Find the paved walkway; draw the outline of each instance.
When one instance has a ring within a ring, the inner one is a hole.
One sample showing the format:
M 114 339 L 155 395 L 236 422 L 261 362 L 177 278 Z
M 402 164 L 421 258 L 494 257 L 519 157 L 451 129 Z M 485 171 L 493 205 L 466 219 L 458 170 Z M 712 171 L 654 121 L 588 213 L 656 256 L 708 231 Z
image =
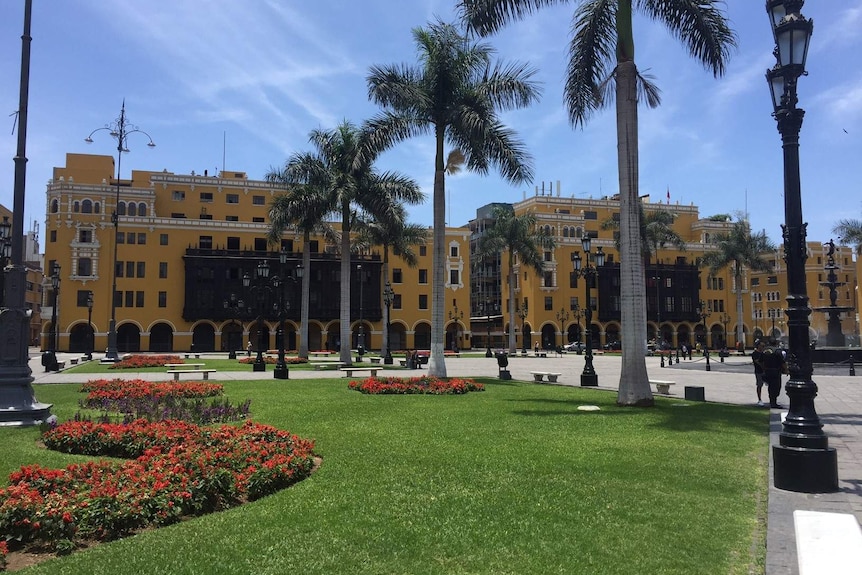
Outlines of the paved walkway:
M 772 486 L 772 460 L 770 452 L 770 482 L 768 505 L 766 575 L 800 575 L 793 512 L 798 510 L 851 514 L 862 523 L 862 443 L 859 432 L 862 421 L 862 376 L 851 377 L 847 366 L 817 366 L 814 375 L 819 391 L 815 406 L 831 446 L 837 449 L 839 472 L 839 491 L 831 494 L 802 494 L 780 490 Z M 650 378 L 675 381 L 676 385 L 671 388 L 671 396 L 683 397 L 685 386 L 702 386 L 707 401 L 756 406 L 753 373 L 749 356 L 730 356 L 724 363 L 714 360 L 710 362 L 711 371 L 707 372 L 704 358 L 697 358 L 662 368 L 657 357 L 646 358 Z M 571 353 L 562 357 L 537 358 L 530 354 L 527 358 L 511 357 L 508 368 L 514 379 L 532 381 L 531 371 L 548 371 L 562 373 L 558 385 L 578 385 L 585 358 Z M 448 376 L 495 376 L 498 369 L 494 358 L 447 358 L 446 364 Z M 599 390 L 617 390 L 621 363 L 618 356 L 596 356 L 593 361 L 599 377 Z M 93 375 L 64 373 L 45 373 L 41 365 L 38 350 L 32 349 L 30 364 L 36 384 L 84 382 Z M 272 367 L 268 366 L 266 373 L 247 371 L 211 373 L 211 379 L 216 381 L 259 379 L 272 376 Z M 291 379 L 330 378 L 336 375 L 331 371 L 290 370 Z M 772 410 L 770 421 L 771 444 L 777 444 L 781 427 L 779 410 Z M 134 376 L 152 380 L 167 380 L 167 375 L 156 373 L 141 373 Z M 79 354 L 58 354 L 58 359 L 64 361 Z M 786 406 L 789 402 L 783 392 L 779 402 Z

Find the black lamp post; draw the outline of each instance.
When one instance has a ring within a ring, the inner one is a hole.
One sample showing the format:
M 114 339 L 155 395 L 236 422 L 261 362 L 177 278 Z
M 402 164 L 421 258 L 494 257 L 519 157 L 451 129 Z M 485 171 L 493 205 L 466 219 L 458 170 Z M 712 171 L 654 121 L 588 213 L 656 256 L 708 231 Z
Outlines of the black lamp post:
M 517 314 L 521 320 L 522 330 L 522 354 L 526 355 L 527 351 L 526 321 L 525 321 L 528 314 L 528 305 L 525 299 L 523 306 L 517 309 Z
M 453 344 L 458 348 L 460 348 L 458 337 L 460 333 L 460 322 L 463 318 L 463 310 L 459 310 L 455 302 L 453 310 L 449 310 L 448 315 L 449 319 L 456 321 L 456 338 Z
M 364 288 L 364 284 L 365 276 L 364 276 L 362 264 L 357 264 L 356 267 L 360 287 L 359 310 L 359 319 L 357 339 L 357 361 L 362 363 L 362 359 L 365 352 L 365 338 L 363 318 Z
M 709 332 L 706 320 L 711 314 L 704 301 L 700 301 L 700 305 L 696 312 L 704 329 L 703 342 L 703 353 L 706 361 L 705 370 L 707 371 L 711 371 L 709 352 Z
M 255 276 L 253 285 L 251 276 L 246 272 L 243 276 L 243 287 L 249 288 L 257 301 L 257 308 L 258 314 L 255 322 L 257 326 L 258 333 L 257 342 L 257 353 L 255 361 L 253 364 L 253 371 L 265 371 L 266 364 L 263 355 L 263 337 L 261 329 L 263 322 L 263 314 L 266 307 L 265 303 L 266 293 L 270 290 L 270 286 L 268 285 L 270 268 L 268 264 L 265 260 L 261 260 L 258 264 L 255 271 Z
M 555 314 L 557 319 L 560 324 L 561 342 L 561 348 L 565 343 L 565 323 L 569 320 L 570 316 L 569 312 L 563 308 L 562 308 Z
M 245 301 L 239 298 L 235 293 L 231 293 L 227 299 L 223 300 L 223 307 L 227 310 L 232 310 L 234 317 L 240 317 L 245 309 Z M 229 337 L 228 346 L 228 359 L 237 359 L 237 349 L 233 346 L 233 342 Z M 245 285 L 245 275 L 242 279 Z M 241 339 L 240 341 L 240 347 L 241 345 Z
M 777 309 L 772 308 L 768 309 L 768 314 L 771 319 L 772 325 L 770 335 L 770 339 L 777 339 L 775 335 L 775 322 Z
M 597 275 L 597 268 L 604 265 L 604 253 L 601 247 L 597 248 L 594 259 L 595 266 L 591 265 L 591 238 L 586 234 L 582 239 L 582 247 L 585 253 L 586 262 L 584 266 L 579 252 L 575 251 L 571 257 L 575 274 L 584 277 L 586 286 L 586 307 L 584 311 L 586 327 L 586 349 L 585 366 L 581 378 L 581 386 L 598 386 L 598 378 L 593 365 L 592 336 L 592 318 L 591 291 L 591 283 Z
M 487 347 L 485 356 L 488 358 L 494 357 L 491 348 L 491 314 L 495 307 L 490 301 L 491 300 L 486 300 L 483 305 L 485 316 L 486 314 L 486 329 Z
M 117 140 L 117 166 L 116 189 L 114 210 L 111 217 L 114 229 L 113 240 L 113 264 L 111 274 L 112 279 L 111 304 L 111 316 L 109 322 L 108 339 L 105 359 L 109 361 L 117 361 L 118 357 L 116 323 L 117 289 L 118 235 L 119 216 L 121 164 L 122 153 L 130 152 L 127 146 L 127 137 L 134 133 L 142 133 L 149 139 L 147 146 L 151 148 L 156 146 L 149 134 L 128 122 L 125 113 L 125 103 L 123 99 L 120 116 L 112 123 L 92 131 L 85 140 L 88 144 L 93 143 L 92 137 L 96 132 L 107 130 L 111 136 Z
M 393 358 L 391 354 L 390 334 L 391 318 L 390 314 L 391 310 L 391 306 L 394 300 L 394 292 L 388 278 L 385 282 L 384 290 L 382 295 L 386 311 L 385 332 L 384 336 L 385 342 L 385 346 L 383 362 L 385 365 L 389 365 L 393 364 Z
M 785 387 L 790 404 L 777 445 L 773 446 L 774 483 L 777 488 L 806 493 L 834 492 L 838 490 L 837 455 L 835 448 L 830 448 L 814 405 L 818 387 L 811 379 L 813 372 L 808 334 L 810 309 L 808 301 L 804 263 L 807 257 L 806 226 L 802 221 L 801 188 L 799 169 L 799 136 L 805 112 L 797 107 L 797 79 L 806 73 L 805 65 L 813 24 L 800 13 L 804 0 L 767 0 L 766 5 L 776 45 L 774 52 L 778 63 L 765 74 L 771 91 L 775 117 L 783 148 L 785 222 L 782 227 L 788 287 L 787 306 L 789 350 L 788 359 L 790 378 Z
M 50 277 L 52 289 L 51 331 L 49 335 L 49 348 L 47 352 L 43 354 L 42 363 L 45 367 L 45 371 L 59 371 L 59 365 L 56 356 L 58 331 L 57 327 L 58 317 L 58 308 L 57 310 L 60 281 L 60 266 L 55 262 L 52 268 Z
M 279 323 L 277 339 L 279 340 L 277 362 L 273 372 L 275 379 L 289 379 L 289 369 L 285 360 L 285 313 L 289 306 L 285 299 L 285 284 L 288 279 L 295 281 L 294 277 L 285 275 L 285 266 L 287 262 L 287 251 L 282 249 L 279 255 L 280 270 L 284 277 L 274 276 L 271 280 L 273 287 L 278 290 L 277 312 Z
M 89 336 L 87 358 L 88 360 L 92 360 L 92 355 L 94 348 L 94 332 L 92 324 L 92 311 L 94 302 L 93 297 L 93 292 L 89 290 L 86 303 L 88 310 L 88 318 Z

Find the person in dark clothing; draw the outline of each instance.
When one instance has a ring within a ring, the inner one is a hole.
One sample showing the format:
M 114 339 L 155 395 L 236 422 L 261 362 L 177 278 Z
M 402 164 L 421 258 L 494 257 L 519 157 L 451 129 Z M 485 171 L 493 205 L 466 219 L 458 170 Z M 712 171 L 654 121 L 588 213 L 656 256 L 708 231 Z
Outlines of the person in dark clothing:
M 755 347 L 751 355 L 752 360 L 754 367 L 754 372 L 756 383 L 757 406 L 763 406 L 762 395 L 762 390 L 764 383 L 763 375 L 764 371 L 762 362 L 765 346 L 762 340 L 757 340 L 755 343 Z
M 784 407 L 777 402 L 781 389 L 781 375 L 787 371 L 786 361 L 784 355 L 774 342 L 774 340 L 770 340 L 770 345 L 763 353 L 762 363 L 764 371 L 763 378 L 766 385 L 771 408 L 781 408 Z

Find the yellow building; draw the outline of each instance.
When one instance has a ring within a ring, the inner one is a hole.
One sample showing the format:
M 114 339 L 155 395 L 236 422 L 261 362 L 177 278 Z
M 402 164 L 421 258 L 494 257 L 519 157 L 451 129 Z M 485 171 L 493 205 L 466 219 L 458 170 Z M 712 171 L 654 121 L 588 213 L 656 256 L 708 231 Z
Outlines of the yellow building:
M 25 272 L 25 308 L 31 312 L 28 344 L 38 345 L 39 337 L 41 330 L 41 321 L 40 317 L 41 311 L 43 275 L 39 253 L 38 234 L 37 229 L 32 229 L 23 236 L 23 246 L 24 250 L 23 261 Z M 8 226 L 11 235 L 12 211 L 0 204 L 0 218 L 4 226 Z M 0 277 L 0 300 L 5 307 L 5 277 Z M 4 254 L 1 268 L 11 262 Z M 8 243 L 8 249 L 11 253 L 11 237 L 4 241 L 4 244 Z
M 111 156 L 67 154 L 65 167 L 57 167 L 47 188 L 46 268 L 57 262 L 62 268 L 58 307 L 59 349 L 83 352 L 90 346 L 87 300 L 92 291 L 92 324 L 96 351 L 106 349 L 109 324 L 114 309 L 119 351 L 244 350 L 248 342 L 271 349 L 277 347 L 278 314 L 273 306 L 281 299 L 281 288 L 246 288 L 242 276 L 253 275 L 258 264 L 265 260 L 273 274 L 283 278 L 286 322 L 285 348 L 298 349 L 301 293 L 295 271 L 301 263 L 302 234 L 287 233 L 279 246 L 267 245 L 268 205 L 277 193 L 267 182 L 251 180 L 242 172 L 190 175 L 132 170 L 131 179 L 116 181 L 114 160 Z M 419 248 L 419 264 L 414 269 L 390 254 L 391 285 L 395 294 L 391 310 L 390 350 L 430 347 L 431 249 L 430 243 Z M 334 247 L 315 237 L 311 242 L 312 268 L 303 272 L 310 278 L 309 350 L 334 349 L 339 346 L 340 261 Z M 361 336 L 367 349 L 379 349 L 382 341 L 382 256 L 374 250 L 351 257 L 351 347 L 356 347 Z M 469 268 L 469 229 L 449 228 L 446 233 L 448 244 L 446 300 L 447 333 L 454 343 L 470 345 L 469 323 L 459 315 L 469 308 L 469 283 L 464 274 Z M 51 307 L 43 310 L 43 340 L 50 332 Z M 282 268 L 280 251 L 287 252 L 287 262 Z M 113 281 L 117 283 L 112 307 L 111 295 Z M 112 216 L 117 211 L 116 239 Z M 116 258 L 116 274 L 111 273 Z

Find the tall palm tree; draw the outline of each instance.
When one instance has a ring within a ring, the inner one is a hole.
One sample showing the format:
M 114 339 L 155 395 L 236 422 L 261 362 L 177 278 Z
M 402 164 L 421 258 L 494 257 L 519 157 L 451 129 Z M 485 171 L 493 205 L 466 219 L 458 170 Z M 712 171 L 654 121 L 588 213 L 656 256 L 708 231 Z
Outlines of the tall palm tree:
M 358 236 L 354 246 L 365 249 L 380 245 L 383 249 L 383 286 L 389 281 L 389 252 L 399 257 L 410 267 L 418 266 L 418 258 L 413 246 L 424 245 L 427 241 L 428 232 L 427 227 L 417 224 L 406 223 L 406 211 L 402 209 L 400 215 L 388 220 L 359 221 L 357 226 Z M 382 350 L 389 350 L 389 308 L 384 305 Z
M 319 232 L 331 239 L 335 237 L 335 232 L 328 220 L 335 208 L 327 189 L 322 186 L 306 183 L 307 174 L 302 168 L 313 163 L 314 158 L 308 154 L 293 154 L 282 168 L 270 170 L 265 176 L 267 181 L 283 189 L 284 193 L 280 194 L 274 198 L 269 207 L 269 219 L 268 242 L 275 245 L 279 243 L 285 231 L 293 227 L 303 234 L 303 239 L 301 291 L 300 336 L 299 357 L 308 359 L 308 332 L 310 292 L 311 235 Z
M 341 219 L 340 242 L 340 300 L 340 360 L 346 364 L 351 364 L 350 282 L 351 272 L 351 225 L 355 215 L 353 211 L 369 213 L 374 217 L 386 218 L 389 211 L 396 209 L 393 202 L 405 200 L 415 202 L 422 197 L 418 186 L 413 180 L 393 172 L 378 173 L 372 166 L 380 150 L 369 140 L 367 131 L 359 129 L 346 120 L 332 130 L 312 130 L 309 140 L 317 151 L 298 156 L 296 164 L 289 167 L 288 171 L 301 181 L 309 185 L 320 189 Z
M 647 267 L 653 255 L 657 258 L 659 249 L 663 249 L 666 245 L 671 244 L 678 250 L 685 251 L 686 241 L 672 228 L 676 215 L 661 208 L 647 212 L 640 203 L 639 208 L 640 231 L 642 250 L 642 256 Z M 618 230 L 620 226 L 619 219 L 609 218 L 601 223 L 600 227 L 604 230 L 614 229 Z M 615 247 L 620 251 L 620 237 L 618 233 L 615 237 Z
M 433 246 L 431 348 L 428 374 L 440 377 L 447 375 L 444 357 L 444 262 L 446 257 L 445 234 L 445 205 L 446 145 L 462 151 L 467 169 L 485 174 L 493 164 L 511 183 L 529 182 L 532 178 L 531 160 L 513 132 L 501 123 L 497 111 L 525 107 L 538 99 L 538 88 L 531 80 L 535 71 L 520 64 L 492 63 L 493 50 L 489 45 L 468 40 L 452 25 L 438 22 L 412 31 L 419 53 L 418 66 L 400 65 L 372 67 L 367 80 L 370 98 L 385 110 L 368 123 L 376 148 L 383 148 L 413 136 L 431 133 L 435 136 L 435 167 L 433 201 Z
M 713 239 L 715 250 L 708 253 L 701 259 L 701 266 L 709 268 L 710 275 L 715 275 L 718 270 L 730 267 L 735 282 L 737 315 L 736 338 L 737 342 L 744 342 L 743 317 L 743 273 L 746 268 L 755 271 L 767 272 L 772 270 L 772 266 L 763 256 L 776 252 L 776 246 L 763 231 L 752 234 L 747 220 L 739 220 L 733 223 L 728 232 L 717 234 Z
M 842 219 L 834 226 L 832 231 L 837 235 L 843 244 L 853 245 L 857 254 L 862 255 L 862 220 L 856 219 Z
M 723 74 L 730 49 L 735 46 L 735 36 L 718 7 L 723 0 L 571 0 L 577 3 L 573 20 L 573 36 L 569 46 L 570 57 L 564 91 L 571 124 L 582 126 L 596 110 L 609 104 L 612 94 L 616 104 L 619 191 L 621 199 L 620 253 L 621 275 L 622 365 L 617 403 L 621 405 L 650 406 L 654 404 L 645 364 L 646 318 L 646 298 L 637 206 L 639 202 L 638 173 L 638 94 L 652 107 L 659 105 L 659 92 L 648 78 L 640 74 L 634 61 L 633 8 L 639 9 L 649 17 L 664 24 L 716 77 Z M 483 35 L 493 33 L 510 21 L 524 18 L 542 7 L 559 4 L 564 0 L 459 0 L 462 18 L 469 28 Z
M 509 354 L 514 355 L 517 351 L 516 347 L 515 318 L 516 309 L 515 302 L 515 255 L 521 266 L 533 268 L 539 277 L 543 275 L 544 250 L 552 250 L 556 245 L 554 238 L 546 232 L 544 228 L 537 225 L 536 216 L 530 212 L 516 216 L 511 207 L 499 205 L 493 208 L 491 217 L 493 222 L 478 239 L 476 257 L 480 263 L 497 257 L 503 253 L 507 253 L 508 279 L 509 342 Z

